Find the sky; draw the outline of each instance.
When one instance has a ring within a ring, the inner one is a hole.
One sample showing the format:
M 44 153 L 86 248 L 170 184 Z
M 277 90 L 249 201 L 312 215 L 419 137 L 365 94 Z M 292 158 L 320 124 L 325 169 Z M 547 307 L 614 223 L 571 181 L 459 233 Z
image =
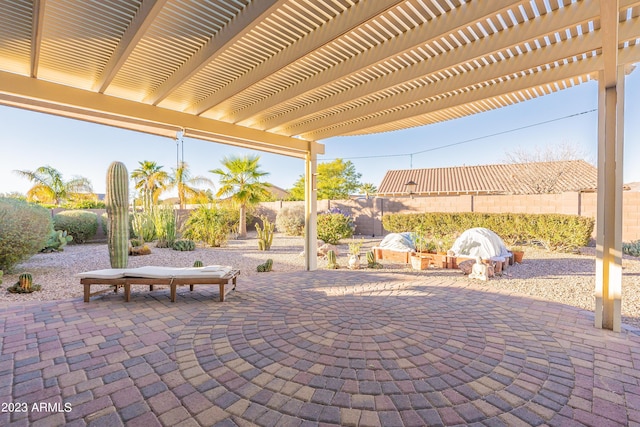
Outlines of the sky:
M 505 163 L 507 154 L 519 150 L 543 149 L 548 145 L 571 144 L 586 155 L 585 160 L 595 164 L 597 157 L 597 111 L 597 82 L 593 81 L 546 96 L 499 109 L 447 122 L 399 131 L 356 137 L 339 137 L 318 141 L 325 144 L 325 155 L 319 156 L 319 162 L 340 158 L 352 161 L 363 182 L 379 185 L 388 169 L 428 168 Z M 0 194 L 13 192 L 26 193 L 32 184 L 13 170 L 34 170 L 41 166 L 50 165 L 62 173 L 65 180 L 80 176 L 90 179 L 95 193 L 104 193 L 107 168 L 112 161 L 122 161 L 130 172 L 138 167 L 140 161 L 155 161 L 169 172 L 177 165 L 176 140 L 15 108 L 0 106 Z M 184 159 L 193 175 L 205 176 L 213 180 L 217 188 L 217 178 L 208 171 L 221 167 L 221 161 L 225 156 L 259 154 L 261 170 L 270 173 L 265 180 L 287 190 L 305 172 L 303 160 L 188 138 L 184 138 Z M 626 78 L 625 114 L 624 183 L 640 182 L 640 96 L 640 68 Z

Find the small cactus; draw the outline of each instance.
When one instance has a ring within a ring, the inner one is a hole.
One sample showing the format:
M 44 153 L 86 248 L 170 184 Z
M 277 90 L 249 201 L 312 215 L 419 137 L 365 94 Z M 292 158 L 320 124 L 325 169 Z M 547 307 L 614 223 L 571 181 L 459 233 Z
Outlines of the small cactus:
M 129 249 L 129 255 L 134 256 L 151 254 L 151 250 L 148 245 L 144 244 L 140 246 L 130 246 Z
M 375 255 L 373 251 L 370 251 L 366 253 L 366 257 L 368 265 L 370 265 L 376 262 L 375 259 Z
M 59 230 L 52 230 L 49 235 L 44 248 L 40 252 L 46 252 L 63 251 L 64 246 L 73 240 L 73 236 L 68 235 L 67 231 Z
M 32 275 L 29 273 L 22 273 L 19 277 L 17 282 L 12 286 L 6 289 L 9 293 L 30 293 L 41 290 L 41 285 L 34 285 Z
M 191 240 L 184 239 L 180 239 L 175 241 L 172 247 L 174 250 L 181 251 L 191 251 L 195 250 L 195 242 Z
M 329 250 L 326 255 L 328 260 L 327 267 L 329 269 L 338 269 L 339 267 L 337 263 L 335 251 L 331 250 Z
M 266 217 L 261 217 L 263 224 L 264 229 L 258 223 L 255 226 L 257 232 L 258 242 L 258 246 L 260 251 L 269 251 L 272 244 L 274 231 L 274 224 L 269 221 Z
M 2 282 L 3 270 L 0 270 L 0 284 L 2 284 Z
M 198 260 L 196 260 L 193 265 L 193 267 L 198 268 L 204 267 L 204 265 L 202 261 Z
M 377 269 L 382 268 L 382 265 L 376 261 L 374 252 L 369 250 L 366 254 L 367 262 L 367 266 L 368 268 Z
M 272 271 L 273 261 L 272 259 L 267 259 L 266 262 L 257 266 L 257 271 L 260 272 L 268 272 Z
M 33 281 L 32 275 L 29 273 L 23 273 L 19 275 L 18 282 L 21 288 L 26 291 L 30 291 Z

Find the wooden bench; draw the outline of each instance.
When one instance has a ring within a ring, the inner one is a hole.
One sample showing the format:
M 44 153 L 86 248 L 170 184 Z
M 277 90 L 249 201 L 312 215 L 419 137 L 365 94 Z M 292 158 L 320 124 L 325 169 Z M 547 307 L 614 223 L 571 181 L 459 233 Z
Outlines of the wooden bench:
M 131 285 L 147 285 L 151 291 L 155 285 L 166 285 L 170 287 L 170 298 L 173 303 L 176 299 L 177 286 L 189 285 L 191 291 L 193 291 L 194 285 L 218 285 L 220 294 L 219 301 L 224 303 L 225 293 L 225 285 L 232 284 L 232 292 L 236 287 L 237 276 L 240 274 L 240 270 L 233 270 L 221 277 L 184 277 L 150 278 L 130 277 L 114 278 L 110 279 L 102 278 L 81 278 L 81 283 L 84 287 L 84 302 L 89 302 L 91 296 L 98 295 L 108 291 L 103 290 L 91 293 L 90 289 L 91 285 L 106 285 L 113 286 L 116 293 L 120 287 L 124 288 L 125 303 L 130 301 Z

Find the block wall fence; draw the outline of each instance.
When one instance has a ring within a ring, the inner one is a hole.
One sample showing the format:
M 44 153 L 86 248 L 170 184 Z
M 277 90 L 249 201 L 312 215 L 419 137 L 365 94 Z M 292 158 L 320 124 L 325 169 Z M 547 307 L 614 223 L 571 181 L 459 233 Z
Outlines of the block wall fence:
M 319 200 L 317 204 L 318 213 L 337 207 L 353 215 L 356 225 L 356 235 L 383 236 L 388 232 L 382 228 L 382 215 L 394 213 L 449 212 L 506 213 L 553 213 L 579 215 L 596 219 L 597 193 L 584 193 L 568 192 L 560 194 L 528 195 L 474 195 L 389 198 L 379 198 L 348 200 Z M 640 192 L 628 192 L 623 192 L 623 222 L 622 227 L 623 241 L 640 240 Z M 261 203 L 258 209 L 258 215 L 266 215 L 273 221 L 282 206 L 299 204 L 303 207 L 303 202 L 291 202 L 279 201 L 275 202 Z

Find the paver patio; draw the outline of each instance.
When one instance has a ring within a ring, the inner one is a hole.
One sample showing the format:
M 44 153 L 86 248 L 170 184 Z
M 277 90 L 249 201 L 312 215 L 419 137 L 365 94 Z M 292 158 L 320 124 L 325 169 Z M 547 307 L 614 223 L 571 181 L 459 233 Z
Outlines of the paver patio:
M 217 302 L 217 289 L 179 289 L 177 303 L 170 303 L 168 287 L 151 292 L 133 289 L 131 303 L 124 303 L 122 294 L 107 294 L 84 304 L 82 299 L 10 306 L 0 309 L 1 346 L 0 365 L 0 425 L 90 426 L 335 425 L 391 426 L 410 425 L 640 425 L 640 331 L 628 328 L 620 334 L 593 328 L 593 313 L 567 306 L 491 290 L 491 281 L 487 284 L 429 274 L 423 275 L 365 271 L 321 271 L 301 273 L 273 273 L 238 279 L 238 287 L 223 303 Z

